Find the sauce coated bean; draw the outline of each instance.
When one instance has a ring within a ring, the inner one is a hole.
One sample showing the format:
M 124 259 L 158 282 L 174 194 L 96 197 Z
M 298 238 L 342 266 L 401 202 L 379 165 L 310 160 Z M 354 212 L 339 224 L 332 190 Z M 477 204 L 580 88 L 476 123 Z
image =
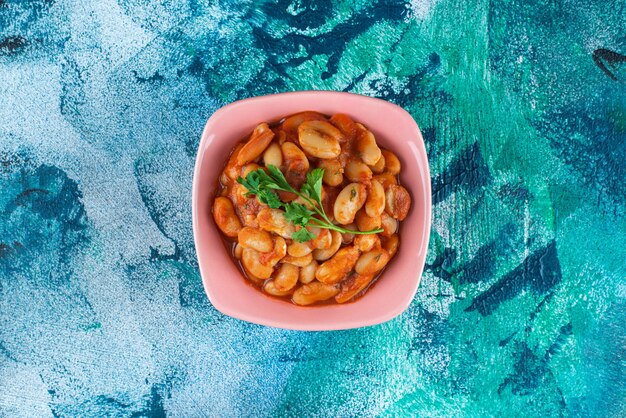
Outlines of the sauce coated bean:
M 308 284 L 305 284 L 296 290 L 293 295 L 292 300 L 295 304 L 302 305 L 309 305 L 321 301 L 329 299 L 336 295 L 340 290 L 339 286 L 326 284 L 314 281 Z
M 359 250 L 354 247 L 346 247 L 341 249 L 329 260 L 320 265 L 316 272 L 316 277 L 320 282 L 328 284 L 333 284 L 342 280 L 346 274 L 350 272 L 359 258 Z
M 225 197 L 217 197 L 214 202 L 213 209 L 213 216 L 216 223 L 220 230 L 228 237 L 236 237 L 239 231 L 242 227 L 241 222 L 236 214 L 231 200 Z
M 304 150 L 315 157 L 323 159 L 331 159 L 337 157 L 341 151 L 340 141 L 344 138 L 338 129 L 328 122 L 319 120 L 314 120 L 302 123 L 298 128 L 299 143 Z
M 274 132 L 269 127 L 267 123 L 262 123 L 256 127 L 247 143 L 242 147 L 237 156 L 237 163 L 241 165 L 246 164 L 253 161 L 263 153 L 274 137 Z
M 346 225 L 353 222 L 357 212 L 364 204 L 367 196 L 366 191 L 366 186 L 361 183 L 350 183 L 342 189 L 337 198 L 334 205 L 334 219 L 341 224 Z

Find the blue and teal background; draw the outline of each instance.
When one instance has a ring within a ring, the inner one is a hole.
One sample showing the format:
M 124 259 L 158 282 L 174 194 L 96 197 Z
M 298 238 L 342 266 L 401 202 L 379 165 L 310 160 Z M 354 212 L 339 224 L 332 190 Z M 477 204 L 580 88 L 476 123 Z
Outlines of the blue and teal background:
M 285 1 L 274 2 L 117 0 L 51 1 L 0 0 L 0 417 L 277 416 L 302 417 L 579 416 L 626 416 L 626 1 L 543 0 Z M 434 222 L 426 268 L 416 297 L 407 312 L 386 324 L 343 332 L 303 333 L 256 326 L 226 317 L 212 308 L 201 286 L 192 239 L 190 197 L 195 152 L 205 120 L 220 106 L 249 96 L 305 89 L 344 90 L 386 99 L 407 108 L 423 130 L 431 166 Z

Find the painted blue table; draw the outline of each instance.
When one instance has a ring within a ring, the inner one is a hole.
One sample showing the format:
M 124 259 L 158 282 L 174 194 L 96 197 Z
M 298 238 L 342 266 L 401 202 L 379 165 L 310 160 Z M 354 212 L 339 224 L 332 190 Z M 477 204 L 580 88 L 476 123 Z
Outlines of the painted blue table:
M 626 416 L 626 300 L 626 3 L 622 0 L 589 1 L 420 0 L 408 2 L 282 1 L 274 2 L 44 1 L 0 0 L 0 416 L 509 416 Z M 418 294 L 407 312 L 387 324 L 345 332 L 299 333 L 251 325 L 220 315 L 205 298 L 197 269 L 191 231 L 190 187 L 196 147 L 205 121 L 221 105 L 249 96 L 301 89 L 345 90 L 385 98 L 408 109 L 423 129 L 432 169 L 434 223 L 426 270 Z

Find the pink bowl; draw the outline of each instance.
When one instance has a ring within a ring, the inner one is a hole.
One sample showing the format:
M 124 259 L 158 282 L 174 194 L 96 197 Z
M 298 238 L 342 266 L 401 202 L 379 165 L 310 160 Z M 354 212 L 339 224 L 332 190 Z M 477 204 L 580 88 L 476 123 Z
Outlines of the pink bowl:
M 429 167 L 422 135 L 416 123 L 408 113 L 398 106 L 382 100 L 349 93 L 322 91 L 304 91 L 256 97 L 235 102 L 216 111 L 207 122 L 200 143 L 196 161 L 193 183 L 193 230 L 200 271 L 206 293 L 216 309 L 229 316 L 259 324 L 295 330 L 335 330 L 368 326 L 388 321 L 405 311 L 415 295 L 422 274 L 429 240 L 431 219 L 431 191 Z M 399 251 L 379 280 L 365 295 L 354 303 L 305 307 L 301 307 L 265 295 L 245 281 L 222 244 L 220 233 L 211 216 L 211 204 L 217 179 L 225 161 L 233 146 L 260 122 L 277 120 L 283 116 L 306 110 L 315 110 L 325 114 L 346 113 L 369 128 L 375 135 L 379 144 L 390 149 L 399 156 L 402 164 L 401 181 L 413 197 L 411 212 L 401 225 L 400 236 L 401 243 Z

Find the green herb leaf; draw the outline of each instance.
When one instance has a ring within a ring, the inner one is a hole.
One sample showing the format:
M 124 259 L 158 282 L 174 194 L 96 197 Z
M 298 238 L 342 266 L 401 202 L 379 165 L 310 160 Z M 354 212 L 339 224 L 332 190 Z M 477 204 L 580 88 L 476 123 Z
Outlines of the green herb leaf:
M 275 180 L 264 170 L 260 168 L 250 173 L 252 174 L 257 177 L 258 177 L 261 187 L 265 187 L 266 188 L 275 184 Z
M 305 228 L 301 228 L 301 229 L 292 234 L 292 238 L 294 241 L 301 242 L 305 242 L 315 238 L 315 236 Z
M 278 195 L 274 192 L 270 190 L 262 190 L 257 196 L 260 202 L 266 204 L 271 208 L 276 209 L 280 208 L 283 204 Z
M 250 173 L 246 178 L 238 177 L 237 182 L 243 185 L 248 191 L 247 195 L 254 194 L 258 194 L 260 191 L 260 179 L 257 173 L 254 171 Z
M 314 212 L 309 209 L 304 205 L 296 202 L 292 202 L 285 205 L 285 218 L 296 225 L 302 226 L 303 227 L 307 225 Z
M 317 168 L 306 174 L 306 181 L 303 185 L 302 188 L 305 193 L 309 195 L 309 197 L 321 204 L 322 185 L 322 181 L 324 169 Z
M 281 189 L 288 191 L 297 192 L 293 188 L 287 181 L 282 173 L 279 168 L 273 165 L 268 165 L 269 174 L 274 181 L 277 186 Z

